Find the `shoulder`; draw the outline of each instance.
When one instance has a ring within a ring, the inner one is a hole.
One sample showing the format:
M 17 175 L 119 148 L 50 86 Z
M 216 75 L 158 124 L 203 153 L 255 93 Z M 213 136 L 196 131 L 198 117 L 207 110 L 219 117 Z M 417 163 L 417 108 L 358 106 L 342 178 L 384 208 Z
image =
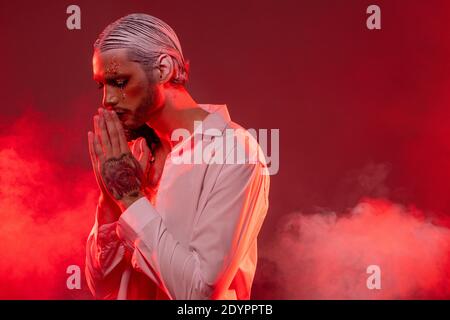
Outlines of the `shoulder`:
M 209 163 L 212 165 L 220 163 L 220 167 L 216 167 L 219 171 L 222 178 L 225 176 L 234 176 L 236 180 L 248 179 L 255 176 L 264 175 L 268 175 L 267 163 L 265 154 L 258 142 L 258 137 L 254 130 L 248 130 L 233 121 L 229 121 L 225 127 L 221 135 L 214 138 L 221 140 L 215 142 L 213 148 L 223 150 Z
M 223 133 L 224 138 L 227 144 L 231 143 L 231 147 L 228 144 L 227 148 L 229 151 L 226 156 L 227 162 L 228 163 L 239 165 L 247 164 L 249 168 L 256 167 L 266 167 L 267 165 L 265 154 L 258 141 L 259 138 L 258 133 L 255 129 L 246 129 L 235 122 L 230 121 L 227 125 Z

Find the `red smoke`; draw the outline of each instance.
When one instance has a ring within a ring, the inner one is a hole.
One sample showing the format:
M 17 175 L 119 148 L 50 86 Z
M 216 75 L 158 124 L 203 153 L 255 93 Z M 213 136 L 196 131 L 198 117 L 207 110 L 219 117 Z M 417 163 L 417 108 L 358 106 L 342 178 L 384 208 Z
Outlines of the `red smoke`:
M 260 266 L 263 275 L 253 289 L 260 297 L 270 290 L 271 297 L 282 299 L 381 299 L 450 298 L 450 283 L 447 274 L 450 231 L 418 210 L 404 207 L 386 200 L 366 199 L 348 212 L 337 214 L 328 210 L 312 215 L 294 213 L 281 219 L 276 238 L 270 247 L 260 246 Z M 8 128 L 8 134 L 0 138 L 0 241 L 2 248 L 0 267 L 0 298 L 5 299 L 66 299 L 91 298 L 83 278 L 85 239 L 91 228 L 98 191 L 90 169 L 77 166 L 77 161 L 63 162 L 71 147 L 71 130 L 45 120 L 37 114 L 30 112 Z M 377 197 L 384 197 L 389 192 L 383 185 L 388 170 L 382 165 L 370 165 L 356 178 L 361 190 L 349 194 L 351 198 L 361 197 L 359 192 Z M 82 290 L 70 290 L 66 288 L 67 267 L 74 264 L 80 266 L 82 273 Z M 378 265 L 381 269 L 381 290 L 370 290 L 365 286 L 368 275 L 365 271 L 369 265 Z M 274 284 L 272 289 L 263 285 L 268 283 Z M 344 187 L 345 194 L 351 188 Z
M 450 230 L 436 225 L 416 209 L 404 207 L 385 200 L 365 199 L 348 213 L 339 217 L 333 212 L 308 215 L 294 213 L 285 217 L 280 223 L 280 228 L 276 239 L 271 247 L 263 253 L 266 269 L 271 266 L 271 270 L 265 270 L 266 282 L 275 282 L 276 296 L 283 299 L 423 299 L 434 298 L 445 299 L 450 297 L 450 279 L 448 275 L 449 265 Z M 381 289 L 368 290 L 366 283 L 369 275 L 366 271 L 369 265 L 378 265 L 381 270 Z
M 42 119 L 39 114 L 29 113 L 8 129 L 8 134 L 0 139 L 0 241 L 1 245 L 0 282 L 0 299 L 7 299 L 52 299 L 87 297 L 85 290 L 69 291 L 66 286 L 66 270 L 69 265 L 78 265 L 83 273 L 84 263 L 84 245 L 92 224 L 95 201 L 98 195 L 90 171 L 74 166 L 64 165 L 55 160 L 55 153 L 64 156 L 65 149 L 70 147 L 70 139 L 65 145 L 56 137 L 67 136 L 70 131 Z M 82 281 L 82 289 L 86 287 Z

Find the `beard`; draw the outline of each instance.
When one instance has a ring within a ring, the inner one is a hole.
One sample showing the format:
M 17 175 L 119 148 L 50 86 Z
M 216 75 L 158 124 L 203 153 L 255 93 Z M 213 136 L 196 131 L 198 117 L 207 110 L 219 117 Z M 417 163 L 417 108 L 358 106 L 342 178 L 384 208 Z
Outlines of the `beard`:
M 155 85 L 151 85 L 148 89 L 145 97 L 136 109 L 133 116 L 133 120 L 131 125 L 127 125 L 123 124 L 124 129 L 126 136 L 128 142 L 138 139 L 139 137 L 143 137 L 152 153 L 160 146 L 160 140 L 154 129 L 147 125 L 147 123 L 150 118 L 152 113 L 159 109 L 159 107 L 161 100 L 161 95 L 159 91 Z
M 134 112 L 132 116 L 132 120 L 130 124 L 126 124 L 122 122 L 123 127 L 127 137 L 127 140 L 130 141 L 135 139 L 143 134 L 149 134 L 149 130 L 145 128 L 150 128 L 154 132 L 150 127 L 146 124 L 151 117 L 152 114 L 159 109 L 160 104 L 161 100 L 161 94 L 155 85 L 151 84 L 147 91 L 145 96 Z

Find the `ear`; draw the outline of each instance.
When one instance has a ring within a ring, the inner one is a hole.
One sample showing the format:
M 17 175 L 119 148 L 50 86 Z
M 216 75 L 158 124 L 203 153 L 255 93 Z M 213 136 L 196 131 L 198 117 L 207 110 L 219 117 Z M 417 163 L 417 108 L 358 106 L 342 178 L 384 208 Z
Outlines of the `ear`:
M 167 83 L 167 82 L 171 80 L 174 70 L 173 60 L 172 59 L 169 55 L 165 54 L 161 54 L 158 58 L 156 62 L 157 76 L 156 80 L 161 84 Z

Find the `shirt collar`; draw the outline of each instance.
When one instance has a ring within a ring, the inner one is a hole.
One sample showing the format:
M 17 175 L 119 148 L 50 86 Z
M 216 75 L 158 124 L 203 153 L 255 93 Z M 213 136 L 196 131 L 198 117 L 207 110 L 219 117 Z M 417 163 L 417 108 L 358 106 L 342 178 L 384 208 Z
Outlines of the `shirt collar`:
M 229 122 L 232 122 L 226 105 L 200 104 L 199 103 L 199 107 L 210 113 L 201 121 L 201 131 L 197 131 L 194 127 L 194 133 L 186 139 L 179 143 L 171 150 L 171 154 L 175 153 L 187 143 L 195 136 L 201 135 L 201 141 L 206 137 L 215 137 L 222 136 Z M 209 129 L 216 129 L 214 130 L 207 130 Z
M 210 113 L 202 120 L 202 132 L 204 136 L 222 136 L 225 128 L 230 121 L 231 123 L 231 119 L 226 105 L 199 104 L 200 107 Z M 216 130 L 207 130 L 209 129 L 218 129 Z

